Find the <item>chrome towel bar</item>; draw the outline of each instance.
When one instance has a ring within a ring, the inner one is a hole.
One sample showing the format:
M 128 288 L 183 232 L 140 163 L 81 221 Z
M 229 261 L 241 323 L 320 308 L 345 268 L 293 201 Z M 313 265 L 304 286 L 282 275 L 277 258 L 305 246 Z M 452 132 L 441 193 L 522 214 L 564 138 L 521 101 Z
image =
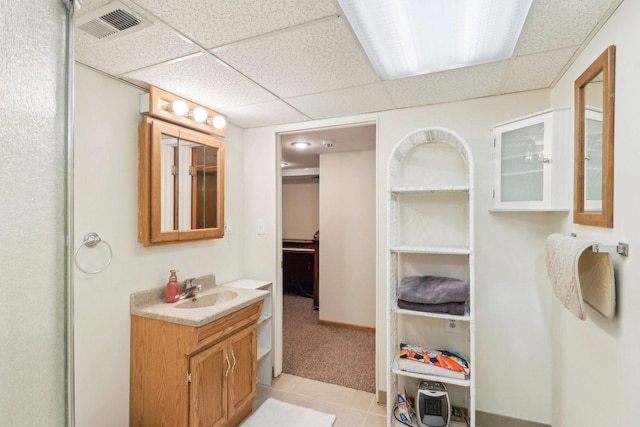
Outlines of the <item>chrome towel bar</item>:
M 629 244 L 627 243 L 620 242 L 616 245 L 592 244 L 592 252 L 603 253 L 617 253 L 622 256 L 629 256 Z M 571 233 L 571 237 L 577 237 L 577 233 Z
M 620 242 L 616 245 L 608 245 L 596 244 L 592 245 L 592 251 L 594 252 L 611 253 L 615 252 L 622 256 L 629 256 L 629 244 Z

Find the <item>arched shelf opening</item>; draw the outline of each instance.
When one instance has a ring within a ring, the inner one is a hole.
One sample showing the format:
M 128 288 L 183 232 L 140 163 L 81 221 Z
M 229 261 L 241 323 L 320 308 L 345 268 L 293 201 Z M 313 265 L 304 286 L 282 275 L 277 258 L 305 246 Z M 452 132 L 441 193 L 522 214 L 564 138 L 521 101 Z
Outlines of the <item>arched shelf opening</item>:
M 394 416 L 396 394 L 405 390 L 413 397 L 420 381 L 425 380 L 442 383 L 447 389 L 452 405 L 466 409 L 469 416 L 469 426 L 475 427 L 475 304 L 473 159 L 467 143 L 456 133 L 448 129 L 432 127 L 416 130 L 400 140 L 391 153 L 388 166 L 387 227 L 388 343 L 388 415 L 391 426 L 401 426 Z M 430 301 L 406 301 L 406 284 L 434 277 L 466 283 L 468 292 L 447 305 Z M 470 366 L 469 372 L 452 374 L 449 370 L 436 366 L 433 370 L 424 368 L 427 364 L 406 359 L 400 356 L 402 344 L 423 349 L 452 351 L 461 354 Z M 450 427 L 466 426 L 466 423 L 451 422 Z M 445 333 L 447 327 L 457 330 L 456 334 Z

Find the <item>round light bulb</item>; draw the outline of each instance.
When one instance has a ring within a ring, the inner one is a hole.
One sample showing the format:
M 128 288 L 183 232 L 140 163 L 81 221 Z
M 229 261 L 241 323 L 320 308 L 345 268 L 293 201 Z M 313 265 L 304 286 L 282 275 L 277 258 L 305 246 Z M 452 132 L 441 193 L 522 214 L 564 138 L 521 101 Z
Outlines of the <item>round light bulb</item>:
M 295 142 L 291 143 L 292 146 L 298 149 L 304 149 L 310 146 L 310 144 L 309 142 L 297 141 L 299 142 Z
M 214 116 L 212 120 L 212 126 L 217 129 L 223 129 L 226 125 L 226 119 L 222 116 Z
M 207 111 L 202 107 L 198 107 L 193 110 L 193 119 L 197 122 L 201 122 L 199 123 L 205 122 L 208 116 Z
M 172 110 L 176 115 L 180 116 L 184 116 L 188 113 L 189 109 L 188 104 L 183 100 L 176 100 L 171 104 L 172 106 Z

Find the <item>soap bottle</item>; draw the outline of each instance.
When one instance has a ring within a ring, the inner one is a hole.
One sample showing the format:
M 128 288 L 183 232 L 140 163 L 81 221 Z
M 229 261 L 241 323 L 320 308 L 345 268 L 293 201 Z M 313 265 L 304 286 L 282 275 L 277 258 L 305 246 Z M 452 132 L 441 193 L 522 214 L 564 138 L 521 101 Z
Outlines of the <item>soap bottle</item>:
M 166 284 L 165 301 L 167 303 L 172 303 L 176 302 L 179 295 L 179 291 L 180 285 L 177 279 L 176 272 L 178 270 L 170 270 L 170 275 L 168 283 Z

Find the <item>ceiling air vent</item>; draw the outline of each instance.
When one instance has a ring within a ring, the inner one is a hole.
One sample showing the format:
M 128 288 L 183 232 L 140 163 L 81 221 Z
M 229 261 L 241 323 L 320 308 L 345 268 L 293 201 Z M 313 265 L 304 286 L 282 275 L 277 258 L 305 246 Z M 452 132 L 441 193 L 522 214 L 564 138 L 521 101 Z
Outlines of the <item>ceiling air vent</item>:
M 145 19 L 125 6 L 121 3 L 116 1 L 80 16 L 76 20 L 76 27 L 90 35 L 102 41 L 111 40 L 143 29 L 151 25 L 151 22 Z

